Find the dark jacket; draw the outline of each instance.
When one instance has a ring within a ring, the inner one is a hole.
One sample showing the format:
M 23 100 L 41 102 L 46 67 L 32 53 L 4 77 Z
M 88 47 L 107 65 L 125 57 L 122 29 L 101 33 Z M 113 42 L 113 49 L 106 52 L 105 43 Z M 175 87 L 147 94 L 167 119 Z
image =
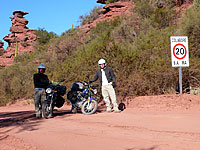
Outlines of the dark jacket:
M 105 74 L 109 84 L 111 82 L 115 84 L 116 80 L 114 73 L 112 69 L 113 68 L 107 67 L 105 69 L 104 67 Z M 90 81 L 93 82 L 99 79 L 101 86 L 102 84 L 102 73 L 100 68 L 99 70 L 97 70 L 95 77 Z
M 49 84 L 49 81 L 48 76 L 42 73 L 36 73 L 36 75 L 35 73 L 33 77 L 34 83 L 34 87 L 37 88 L 45 88 L 46 89 Z

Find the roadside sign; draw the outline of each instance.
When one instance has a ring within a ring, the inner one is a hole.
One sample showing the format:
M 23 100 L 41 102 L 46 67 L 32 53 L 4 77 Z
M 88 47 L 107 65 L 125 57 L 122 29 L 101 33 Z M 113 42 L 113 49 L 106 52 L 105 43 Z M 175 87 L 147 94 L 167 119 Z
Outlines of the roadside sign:
M 188 37 L 186 36 L 172 36 L 170 37 L 171 47 L 171 53 L 172 67 L 189 67 L 189 56 L 188 41 Z

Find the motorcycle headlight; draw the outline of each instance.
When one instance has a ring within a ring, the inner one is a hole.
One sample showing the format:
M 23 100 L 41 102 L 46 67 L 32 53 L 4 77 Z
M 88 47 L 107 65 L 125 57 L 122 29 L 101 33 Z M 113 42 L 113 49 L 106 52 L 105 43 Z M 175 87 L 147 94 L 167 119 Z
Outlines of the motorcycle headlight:
M 93 89 L 93 93 L 96 94 L 97 94 L 97 89 Z
M 52 89 L 51 88 L 47 88 L 46 91 L 46 93 L 50 94 L 52 91 Z

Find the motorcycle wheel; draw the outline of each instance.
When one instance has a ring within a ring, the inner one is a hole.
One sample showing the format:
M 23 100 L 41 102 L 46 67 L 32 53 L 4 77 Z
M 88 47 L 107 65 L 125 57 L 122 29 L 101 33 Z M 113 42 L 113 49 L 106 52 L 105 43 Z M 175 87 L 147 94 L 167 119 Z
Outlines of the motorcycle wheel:
M 43 117 L 47 119 L 52 117 L 53 113 L 53 108 L 51 107 L 49 102 L 45 101 L 44 101 L 42 105 L 42 113 Z
M 95 113 L 97 109 L 98 105 L 97 101 L 93 100 L 91 100 L 88 104 L 88 101 L 85 101 L 82 106 L 81 110 L 83 114 L 89 115 Z

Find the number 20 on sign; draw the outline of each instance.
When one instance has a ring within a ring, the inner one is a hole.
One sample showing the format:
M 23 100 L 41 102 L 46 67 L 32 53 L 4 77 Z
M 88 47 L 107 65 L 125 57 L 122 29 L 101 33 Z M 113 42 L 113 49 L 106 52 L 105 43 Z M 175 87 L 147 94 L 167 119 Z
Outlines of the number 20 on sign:
M 186 36 L 172 36 L 170 37 L 171 45 L 171 53 L 172 67 L 188 67 L 189 65 L 189 56 L 188 41 L 188 37 Z

